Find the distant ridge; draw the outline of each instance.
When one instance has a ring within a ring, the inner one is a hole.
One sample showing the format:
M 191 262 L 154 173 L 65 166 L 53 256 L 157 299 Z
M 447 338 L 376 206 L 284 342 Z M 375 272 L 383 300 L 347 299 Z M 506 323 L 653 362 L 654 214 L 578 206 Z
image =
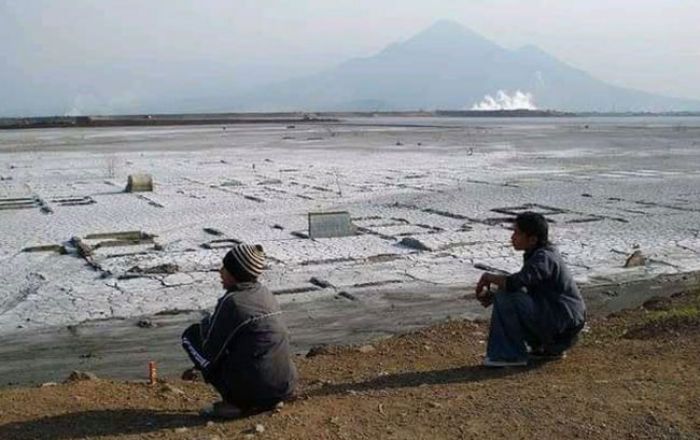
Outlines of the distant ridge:
M 319 112 L 310 114 L 294 112 L 276 113 L 214 113 L 192 114 L 135 115 L 65 116 L 10 118 L 0 118 L 0 130 L 52 128 L 91 127 L 160 126 L 199 125 L 266 124 L 298 124 L 332 122 L 342 122 L 342 118 L 361 117 L 451 117 L 480 118 L 489 117 L 506 118 L 591 117 L 632 117 L 636 116 L 653 117 L 700 117 L 700 112 L 676 112 L 658 113 L 638 112 L 614 113 L 584 112 L 578 113 L 547 110 L 533 110 L 517 109 L 515 110 L 496 110 L 492 111 L 470 110 L 401 111 L 339 111 Z
M 645 112 L 700 111 L 700 101 L 671 98 L 610 85 L 560 61 L 535 46 L 528 45 L 516 50 L 509 50 L 501 47 L 454 21 L 441 20 L 406 41 L 390 45 L 373 56 L 349 60 L 332 69 L 314 75 L 267 86 L 237 97 L 235 101 L 236 110 L 281 111 L 297 110 L 318 111 L 393 111 L 421 109 L 470 109 L 487 95 L 495 95 L 499 90 L 510 94 L 519 91 L 531 94 L 534 106 L 539 109 L 554 109 L 567 112 Z
M 335 122 L 334 118 L 295 112 L 287 112 L 285 113 L 217 113 L 183 114 L 129 115 L 70 116 L 27 117 L 23 118 L 0 118 L 0 129 L 68 128 L 73 127 L 111 127 L 134 126 L 167 126 L 190 125 L 218 125 L 272 123 L 285 124 L 294 124 L 314 122 Z

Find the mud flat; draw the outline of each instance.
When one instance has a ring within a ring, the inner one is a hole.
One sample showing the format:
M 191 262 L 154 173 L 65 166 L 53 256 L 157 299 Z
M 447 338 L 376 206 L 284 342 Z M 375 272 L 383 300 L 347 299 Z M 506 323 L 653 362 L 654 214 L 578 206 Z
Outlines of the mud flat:
M 389 117 L 385 118 L 349 118 L 340 122 L 240 124 L 233 126 L 89 128 L 0 131 L 0 331 L 10 356 L 23 363 L 34 352 L 37 369 L 86 364 L 97 370 L 108 363 L 116 375 L 129 376 L 156 352 L 180 356 L 176 329 L 212 305 L 221 293 L 215 270 L 229 245 L 240 241 L 261 242 L 270 258 L 264 281 L 280 297 L 300 350 L 320 342 L 377 337 L 451 317 L 477 317 L 481 311 L 468 295 L 482 270 L 515 271 L 521 262 L 508 243 L 510 222 L 519 211 L 536 210 L 550 219 L 555 241 L 581 284 L 610 286 L 693 275 L 700 267 L 700 118 L 589 118 L 521 119 Z M 308 212 L 348 211 L 358 233 L 348 237 L 308 239 Z M 128 175 L 144 173 L 153 177 L 153 192 L 125 193 Z M 633 290 L 605 297 L 606 304 L 637 305 Z M 128 362 L 116 365 L 105 342 L 112 335 L 125 343 L 113 345 Z M 639 249 L 645 260 L 639 267 L 624 268 L 626 257 Z M 151 350 L 149 341 L 160 341 L 168 347 Z M 18 346 L 23 339 L 35 341 L 37 345 Z M 71 353 L 60 366 L 60 352 Z M 30 373 L 15 381 L 34 380 Z M 43 361 L 37 353 L 48 352 Z

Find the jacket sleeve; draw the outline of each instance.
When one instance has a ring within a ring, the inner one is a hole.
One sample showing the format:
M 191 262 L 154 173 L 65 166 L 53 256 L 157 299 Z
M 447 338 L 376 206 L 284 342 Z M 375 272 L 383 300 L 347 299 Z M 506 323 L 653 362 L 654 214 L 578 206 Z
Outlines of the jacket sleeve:
M 206 373 L 215 368 L 223 353 L 226 349 L 226 345 L 236 326 L 235 311 L 235 307 L 232 301 L 227 298 L 223 298 L 216 306 L 214 313 L 211 317 L 205 317 L 200 324 L 194 324 L 187 329 L 182 337 L 182 343 L 185 350 L 193 361 L 196 367 Z
M 197 369 L 204 371 L 209 365 L 209 360 L 204 357 L 202 347 L 202 328 L 201 324 L 192 324 L 186 329 L 182 335 L 181 340 L 183 348 Z
M 233 299 L 226 297 L 220 301 L 211 317 L 208 321 L 207 330 L 204 334 L 202 345 L 204 355 L 214 366 L 220 360 L 238 324 L 238 320 Z
M 529 291 L 535 290 L 550 279 L 553 271 L 551 261 L 544 252 L 538 252 L 527 260 L 526 260 L 522 268 L 519 272 L 510 275 L 506 277 L 506 291 L 516 291 L 525 288 Z

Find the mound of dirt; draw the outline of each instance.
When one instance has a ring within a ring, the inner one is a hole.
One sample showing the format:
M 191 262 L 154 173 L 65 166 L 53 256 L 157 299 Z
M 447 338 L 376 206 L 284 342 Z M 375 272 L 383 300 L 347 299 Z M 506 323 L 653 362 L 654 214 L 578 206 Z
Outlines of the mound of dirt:
M 647 339 L 677 337 L 682 335 L 695 334 L 700 334 L 700 314 L 696 308 L 695 310 L 687 313 L 665 313 L 649 320 L 636 325 L 630 328 L 624 335 L 625 338 L 632 339 Z

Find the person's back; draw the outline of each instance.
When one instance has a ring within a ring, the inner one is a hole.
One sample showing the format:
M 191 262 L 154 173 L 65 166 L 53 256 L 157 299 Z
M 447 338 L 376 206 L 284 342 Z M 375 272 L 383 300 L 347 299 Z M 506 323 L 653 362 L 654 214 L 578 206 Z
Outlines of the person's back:
M 227 348 L 228 354 L 223 362 L 224 374 L 229 376 L 231 389 L 237 390 L 236 395 L 244 402 L 254 402 L 261 407 L 273 404 L 292 395 L 297 373 L 291 359 L 288 330 L 280 318 L 280 307 L 271 292 L 260 283 L 244 283 L 239 286 L 240 290 L 228 292 L 229 300 L 233 302 L 235 321 L 245 323 Z
M 571 327 L 575 327 L 584 322 L 586 309 L 583 299 L 571 273 L 557 249 L 550 243 L 525 253 L 523 257 L 524 261 L 522 269 L 518 272 L 507 277 L 505 287 L 506 291 L 514 291 L 523 288 L 537 301 L 546 301 L 557 323 L 557 331 L 562 332 Z

